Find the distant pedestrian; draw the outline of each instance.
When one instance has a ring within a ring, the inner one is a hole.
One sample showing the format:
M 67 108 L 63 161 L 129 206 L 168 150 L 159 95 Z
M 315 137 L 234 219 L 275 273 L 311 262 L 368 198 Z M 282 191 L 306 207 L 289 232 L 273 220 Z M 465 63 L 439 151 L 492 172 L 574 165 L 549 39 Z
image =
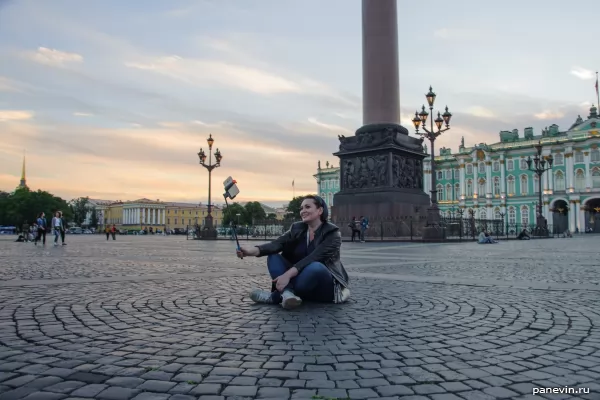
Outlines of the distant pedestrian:
M 351 240 L 353 242 L 355 241 L 355 237 L 358 236 L 359 241 L 361 232 L 359 228 L 358 229 L 359 224 L 359 221 L 357 221 L 355 216 L 353 216 L 351 221 L 348 225 L 350 228 L 352 233 Z
M 54 246 L 58 246 L 58 240 L 61 234 L 61 226 L 62 224 L 60 216 L 60 212 L 57 211 L 52 219 L 51 225 L 54 236 Z
M 60 220 L 61 220 L 60 228 L 60 232 L 61 240 L 63 246 L 66 246 L 65 239 L 66 230 L 66 226 L 63 215 L 62 211 L 58 211 Z
M 42 240 L 43 245 L 45 245 L 46 241 L 46 227 L 47 225 L 44 212 L 40 212 L 38 216 L 36 223 L 37 223 L 37 235 L 34 241 L 34 244 L 37 245 L 38 241 Z
M 365 232 L 369 227 L 369 222 L 367 217 L 362 216 L 360 217 L 360 221 L 361 237 L 360 235 L 361 242 L 365 242 Z
M 111 232 L 113 240 L 116 240 L 116 227 L 114 223 L 111 228 Z

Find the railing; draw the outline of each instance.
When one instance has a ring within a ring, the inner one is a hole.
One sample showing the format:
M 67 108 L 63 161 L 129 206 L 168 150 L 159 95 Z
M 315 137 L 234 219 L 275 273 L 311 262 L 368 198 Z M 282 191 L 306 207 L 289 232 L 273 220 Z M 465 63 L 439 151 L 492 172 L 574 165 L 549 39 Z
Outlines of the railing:
M 564 232 L 559 232 L 550 225 L 539 227 L 535 224 L 509 223 L 505 221 L 491 219 L 458 218 L 440 217 L 440 224 L 437 228 L 442 232 L 442 241 L 475 241 L 483 230 L 497 240 L 504 240 L 515 239 L 524 229 L 531 239 L 563 236 Z M 418 242 L 422 241 L 422 231 L 425 225 L 423 220 L 409 218 L 370 220 L 368 229 L 364 230 L 364 241 L 411 241 Z M 257 221 L 252 225 L 236 226 L 237 237 L 241 240 L 273 240 L 286 232 L 294 221 L 267 220 L 265 221 Z M 232 227 L 228 226 L 215 226 L 217 233 L 217 239 L 226 240 L 234 240 Z M 352 233 L 349 221 L 344 222 L 331 221 L 340 228 L 343 240 L 352 240 Z M 195 225 L 189 225 L 186 231 L 188 239 L 198 239 L 203 226 Z M 361 240 L 360 234 L 356 234 L 354 239 Z

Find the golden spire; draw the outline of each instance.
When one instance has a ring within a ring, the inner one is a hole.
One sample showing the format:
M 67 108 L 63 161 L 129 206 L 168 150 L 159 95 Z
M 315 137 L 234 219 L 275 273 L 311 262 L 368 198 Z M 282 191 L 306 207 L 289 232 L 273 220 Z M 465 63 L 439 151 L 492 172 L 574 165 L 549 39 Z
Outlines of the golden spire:
M 22 169 L 21 178 L 19 186 L 20 187 L 22 188 L 27 187 L 26 182 L 26 157 L 24 154 L 23 158 Z

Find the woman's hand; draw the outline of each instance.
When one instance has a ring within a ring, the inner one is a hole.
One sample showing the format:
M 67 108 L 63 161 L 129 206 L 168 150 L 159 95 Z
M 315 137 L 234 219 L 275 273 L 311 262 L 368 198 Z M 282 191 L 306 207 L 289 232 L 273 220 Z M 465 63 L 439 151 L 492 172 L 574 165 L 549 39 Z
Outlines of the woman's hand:
M 284 292 L 283 291 L 288 284 L 289 284 L 290 278 L 288 275 L 284 273 L 284 274 L 280 276 L 273 280 L 273 281 L 276 285 L 276 289 L 280 292 Z
M 259 249 L 256 247 L 246 247 L 240 246 L 240 249 L 237 250 L 236 253 L 237 256 L 242 259 L 245 256 L 258 256 L 259 254 Z

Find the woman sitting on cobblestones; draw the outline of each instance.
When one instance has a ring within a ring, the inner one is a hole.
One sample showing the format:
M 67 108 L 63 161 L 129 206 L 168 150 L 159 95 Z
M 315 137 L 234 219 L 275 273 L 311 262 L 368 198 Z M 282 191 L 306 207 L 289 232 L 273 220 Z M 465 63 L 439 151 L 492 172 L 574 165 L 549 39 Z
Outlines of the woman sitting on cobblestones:
M 242 247 L 237 253 L 238 257 L 248 256 L 267 257 L 267 266 L 273 282 L 271 291 L 256 289 L 250 293 L 250 298 L 257 303 L 281 304 L 283 308 L 290 309 L 299 306 L 303 299 L 309 301 L 342 303 L 348 299 L 350 294 L 348 287 L 349 278 L 340 260 L 341 234 L 337 226 L 327 221 L 328 215 L 327 205 L 320 196 L 306 196 L 302 203 L 300 214 L 302 221 L 294 223 L 287 232 L 277 239 L 269 243 L 254 247 Z

